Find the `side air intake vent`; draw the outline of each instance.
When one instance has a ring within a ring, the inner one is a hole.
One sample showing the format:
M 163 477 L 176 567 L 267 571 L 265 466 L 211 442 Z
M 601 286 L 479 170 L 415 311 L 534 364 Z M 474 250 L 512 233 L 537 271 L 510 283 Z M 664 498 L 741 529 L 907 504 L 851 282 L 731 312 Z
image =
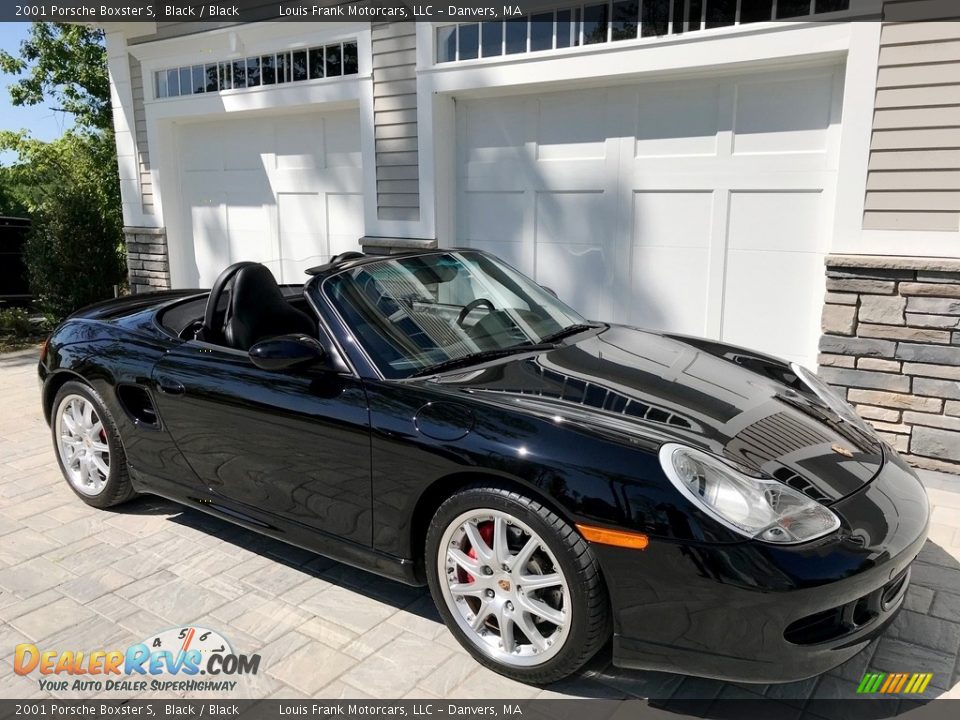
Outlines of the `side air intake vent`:
M 121 404 L 125 410 L 136 422 L 153 427 L 159 427 L 159 421 L 153 401 L 149 394 L 144 388 L 134 385 L 121 385 L 116 389 Z

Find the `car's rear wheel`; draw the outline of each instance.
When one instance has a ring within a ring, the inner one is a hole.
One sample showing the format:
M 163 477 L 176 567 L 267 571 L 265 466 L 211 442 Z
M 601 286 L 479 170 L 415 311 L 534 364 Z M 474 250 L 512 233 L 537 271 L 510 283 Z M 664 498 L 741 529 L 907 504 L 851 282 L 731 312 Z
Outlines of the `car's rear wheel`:
M 105 508 L 127 501 L 135 495 L 127 470 L 126 459 L 114 421 L 99 395 L 91 387 L 76 381 L 69 381 L 60 388 L 54 400 L 51 427 L 60 468 L 71 489 L 85 502 L 94 507 Z
M 431 593 L 446 624 L 460 642 L 480 663 L 502 674 L 521 681 L 542 684 L 565 678 L 586 663 L 609 638 L 609 615 L 606 591 L 595 556 L 578 532 L 545 506 L 519 493 L 501 488 L 476 486 L 464 489 L 444 502 L 437 511 L 427 532 L 426 567 Z

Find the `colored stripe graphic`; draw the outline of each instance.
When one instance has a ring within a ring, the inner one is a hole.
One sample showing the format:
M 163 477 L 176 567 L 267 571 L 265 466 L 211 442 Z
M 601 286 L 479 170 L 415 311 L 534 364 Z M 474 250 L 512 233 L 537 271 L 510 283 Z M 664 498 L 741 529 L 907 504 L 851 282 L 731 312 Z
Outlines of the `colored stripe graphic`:
M 902 673 L 894 689 L 890 689 L 892 693 L 899 693 L 902 689 L 906 682 L 910 676 L 906 673 Z
M 866 673 L 855 691 L 859 694 L 871 694 L 875 693 L 890 694 L 923 694 L 933 677 L 932 673 Z
M 882 673 L 867 673 L 862 681 L 858 692 L 865 694 L 874 693 L 882 680 L 886 675 Z
M 886 680 L 883 684 L 879 691 L 881 693 L 887 693 L 895 681 L 899 674 L 894 673 L 887 676 Z
M 863 677 L 859 686 L 856 691 L 858 694 L 862 694 L 866 692 L 869 685 L 873 682 L 875 675 L 874 673 L 866 673 Z
M 915 687 L 919 686 L 921 681 L 922 675 L 915 672 L 911 677 L 905 688 L 903 692 L 906 694 L 912 693 Z

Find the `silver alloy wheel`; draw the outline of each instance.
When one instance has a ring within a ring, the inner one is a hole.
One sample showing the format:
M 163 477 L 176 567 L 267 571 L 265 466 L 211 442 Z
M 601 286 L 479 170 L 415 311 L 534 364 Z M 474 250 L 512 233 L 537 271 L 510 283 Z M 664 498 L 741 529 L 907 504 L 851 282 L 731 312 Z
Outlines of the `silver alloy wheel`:
M 103 424 L 91 402 L 81 395 L 73 394 L 64 397 L 57 408 L 55 423 L 58 450 L 67 479 L 78 492 L 91 496 L 99 495 L 106 486 L 110 471 L 110 453 Z
M 440 542 L 437 562 L 442 594 L 454 618 L 467 637 L 486 655 L 506 665 L 528 667 L 544 663 L 561 650 L 569 633 L 571 620 L 570 595 L 567 581 L 558 562 L 542 538 L 528 526 L 508 513 L 491 509 L 477 509 L 463 513 L 448 525 Z

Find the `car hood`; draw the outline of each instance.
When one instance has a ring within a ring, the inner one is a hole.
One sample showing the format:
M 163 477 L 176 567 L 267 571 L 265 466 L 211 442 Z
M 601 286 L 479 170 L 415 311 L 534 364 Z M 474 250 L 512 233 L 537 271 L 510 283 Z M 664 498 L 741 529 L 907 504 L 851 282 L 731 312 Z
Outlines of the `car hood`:
M 448 391 L 539 415 L 559 423 L 575 423 L 606 432 L 654 443 L 680 442 L 712 452 L 751 473 L 771 476 L 828 505 L 846 496 L 872 480 L 883 464 L 882 443 L 863 429 L 841 419 L 800 382 L 785 363 L 769 356 L 702 339 L 668 335 L 616 325 L 582 333 L 548 351 L 516 357 L 432 380 Z

